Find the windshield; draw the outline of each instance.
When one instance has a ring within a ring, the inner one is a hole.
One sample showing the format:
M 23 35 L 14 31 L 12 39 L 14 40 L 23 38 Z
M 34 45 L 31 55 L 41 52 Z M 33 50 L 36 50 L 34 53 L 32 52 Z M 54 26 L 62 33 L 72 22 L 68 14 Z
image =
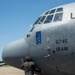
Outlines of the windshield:
M 33 24 L 42 24 L 46 16 L 42 16 L 37 19 L 37 21 Z
M 43 15 L 39 17 L 33 25 L 38 24 L 44 24 L 53 22 L 57 22 L 62 21 L 63 15 L 63 8 L 61 6 L 60 8 L 49 10 L 43 14 Z

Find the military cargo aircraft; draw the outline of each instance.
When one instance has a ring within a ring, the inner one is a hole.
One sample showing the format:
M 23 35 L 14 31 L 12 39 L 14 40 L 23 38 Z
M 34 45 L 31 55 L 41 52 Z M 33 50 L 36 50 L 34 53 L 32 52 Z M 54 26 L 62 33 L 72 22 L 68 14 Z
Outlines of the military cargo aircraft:
M 69 3 L 71 4 L 67 4 L 53 8 L 49 10 L 48 10 L 41 15 L 40 16 L 37 20 L 33 25 L 32 29 L 30 31 L 26 36 L 25 34 L 25 37 L 19 40 L 13 42 L 7 45 L 4 49 L 2 55 L 2 57 L 5 63 L 15 67 L 20 68 L 21 64 L 21 60 L 19 59 L 24 58 L 29 55 L 31 58 L 37 65 L 39 69 L 43 70 L 44 74 L 47 75 L 75 75 L 75 3 Z

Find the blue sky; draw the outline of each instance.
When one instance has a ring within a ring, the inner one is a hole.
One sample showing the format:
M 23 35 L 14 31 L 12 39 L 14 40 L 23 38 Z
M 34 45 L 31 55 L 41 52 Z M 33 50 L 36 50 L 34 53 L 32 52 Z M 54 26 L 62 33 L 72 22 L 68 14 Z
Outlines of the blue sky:
M 47 10 L 54 7 L 65 4 L 75 2 L 75 0 L 0 0 L 0 60 L 2 60 L 1 55 L 2 57 L 2 51 L 5 46 L 9 43 L 13 41 L 17 40 L 24 37 L 26 33 L 27 34 L 28 33 L 31 27 L 29 26 L 35 22 L 35 21 L 39 16 L 40 15 Z

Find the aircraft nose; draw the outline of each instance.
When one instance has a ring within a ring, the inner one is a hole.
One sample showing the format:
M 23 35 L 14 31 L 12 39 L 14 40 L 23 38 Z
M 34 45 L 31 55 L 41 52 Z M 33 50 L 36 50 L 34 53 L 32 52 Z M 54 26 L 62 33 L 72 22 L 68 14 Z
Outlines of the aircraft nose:
M 3 61 L 8 64 L 13 66 L 14 64 L 11 63 L 13 62 L 17 62 L 18 58 L 20 60 L 19 58 L 26 57 L 24 56 L 28 55 L 28 53 L 29 49 L 28 51 L 29 47 L 25 40 L 24 39 L 20 39 L 22 40 L 15 41 L 9 44 L 3 49 L 2 56 Z

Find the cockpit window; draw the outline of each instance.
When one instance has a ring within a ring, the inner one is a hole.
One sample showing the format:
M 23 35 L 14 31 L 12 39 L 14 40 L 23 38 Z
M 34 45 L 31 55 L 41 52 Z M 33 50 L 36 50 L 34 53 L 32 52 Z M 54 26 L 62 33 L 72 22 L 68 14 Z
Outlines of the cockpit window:
M 63 13 L 63 8 L 58 8 L 54 17 L 54 21 L 53 19 L 54 22 L 61 21 L 62 21 Z
M 31 33 L 34 29 L 34 25 L 30 31 Z
M 43 16 L 39 17 L 35 23 L 34 22 L 34 26 L 36 24 L 42 24 L 46 16 Z
M 63 8 L 61 6 L 60 8 L 49 10 L 46 12 L 44 12 L 46 13 L 42 15 L 44 16 L 40 16 L 37 20 L 33 25 L 38 24 L 49 23 L 53 21 L 53 22 L 62 21 L 63 13 Z
M 50 12 L 48 11 L 44 14 L 46 15 Z
M 58 8 L 56 12 L 59 12 L 63 11 L 63 8 Z
M 57 13 L 56 15 L 55 13 L 54 22 L 59 21 L 63 20 L 62 19 L 62 17 L 63 13 Z
M 44 16 L 39 20 L 38 24 L 42 24 L 46 16 Z
M 54 10 L 51 10 L 49 14 L 55 13 L 55 10 L 57 9 L 52 9 Z
M 37 24 L 41 18 L 40 16 L 33 25 Z
M 50 23 L 52 21 L 53 15 L 49 15 L 49 17 L 48 15 L 44 23 Z

